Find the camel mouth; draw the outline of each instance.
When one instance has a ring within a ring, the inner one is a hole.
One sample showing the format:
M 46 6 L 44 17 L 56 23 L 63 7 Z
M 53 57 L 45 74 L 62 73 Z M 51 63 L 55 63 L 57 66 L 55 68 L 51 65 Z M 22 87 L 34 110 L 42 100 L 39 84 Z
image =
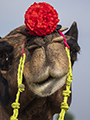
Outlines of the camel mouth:
M 35 83 L 40 86 L 43 85 L 53 79 L 55 79 L 51 76 L 48 77 L 48 78 L 40 82 Z
M 58 78 L 54 78 L 50 76 L 45 80 L 41 82 L 33 83 L 30 82 L 29 85 L 29 87 L 33 93 L 34 92 L 36 95 L 43 97 L 50 96 L 51 95 L 61 88 L 66 82 L 67 74 L 63 75 L 62 77 Z

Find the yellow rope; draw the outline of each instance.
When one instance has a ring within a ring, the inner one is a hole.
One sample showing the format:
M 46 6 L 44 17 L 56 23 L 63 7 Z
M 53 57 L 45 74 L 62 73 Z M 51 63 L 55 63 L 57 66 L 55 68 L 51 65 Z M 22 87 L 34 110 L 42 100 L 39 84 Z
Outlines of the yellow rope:
M 71 90 L 70 92 L 71 83 L 73 78 L 71 77 L 73 77 L 72 72 L 71 63 L 70 52 L 68 48 L 66 46 L 65 48 L 69 61 L 69 70 L 67 76 L 66 89 L 67 90 L 63 90 L 63 93 L 62 93 L 64 97 L 64 100 L 61 104 L 61 112 L 59 116 L 59 119 L 57 120 L 64 120 L 65 113 L 69 108 L 69 107 L 67 103 L 68 97 L 70 96 Z
M 19 97 L 20 96 L 20 92 L 23 92 L 25 89 L 24 83 L 23 85 L 22 83 L 23 69 L 24 68 L 25 58 L 26 56 L 24 52 L 20 59 L 20 63 L 18 69 L 17 79 L 18 87 L 18 91 L 16 95 L 16 99 L 14 103 L 11 104 L 11 106 L 13 109 L 13 114 L 10 118 L 10 120 L 19 120 L 17 119 L 18 115 L 18 109 L 20 108 Z

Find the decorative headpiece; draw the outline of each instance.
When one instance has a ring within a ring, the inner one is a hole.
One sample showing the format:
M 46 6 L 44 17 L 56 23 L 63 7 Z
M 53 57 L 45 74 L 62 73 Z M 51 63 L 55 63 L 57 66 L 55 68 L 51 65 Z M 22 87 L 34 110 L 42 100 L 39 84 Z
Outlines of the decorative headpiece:
M 44 2 L 42 3 L 36 3 L 36 2 L 28 8 L 25 14 L 25 20 L 26 28 L 29 32 L 28 33 L 32 34 L 30 35 L 39 36 L 44 36 L 51 33 L 52 32 L 57 28 L 57 24 L 60 20 L 58 18 L 58 14 L 56 10 L 49 4 Z

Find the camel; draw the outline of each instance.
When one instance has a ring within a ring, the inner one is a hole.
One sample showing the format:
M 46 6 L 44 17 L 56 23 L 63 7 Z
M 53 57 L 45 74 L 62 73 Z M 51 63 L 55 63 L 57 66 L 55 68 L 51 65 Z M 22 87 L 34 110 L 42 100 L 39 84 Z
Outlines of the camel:
M 66 87 L 66 83 L 67 75 L 69 68 L 68 58 L 64 48 L 64 45 L 63 40 L 55 39 L 56 38 L 60 37 L 60 34 L 56 31 L 55 31 L 48 35 L 40 37 L 41 36 L 35 36 L 28 34 L 22 33 L 25 29 L 25 25 L 23 25 L 19 27 L 10 32 L 9 34 L 4 37 L 0 39 L 0 120 L 9 120 L 11 115 L 12 115 L 12 110 L 11 106 L 12 102 L 14 102 L 17 91 L 17 72 L 19 61 L 24 44 L 25 39 L 27 39 L 26 44 L 25 42 L 26 54 L 26 59 L 24 67 L 23 79 L 23 83 L 25 86 L 25 91 L 21 94 L 20 99 L 20 108 L 19 113 L 18 120 L 52 120 L 55 113 L 60 113 L 61 109 L 60 108 L 61 102 L 62 104 L 63 98 L 62 92 Z M 72 66 L 72 68 L 74 63 L 77 59 L 77 54 L 80 50 L 80 48 L 78 44 L 78 32 L 77 23 L 75 22 L 74 21 L 70 28 L 65 34 L 65 35 L 67 42 L 70 47 L 70 53 Z M 71 99 L 71 94 L 68 100 L 68 104 L 70 107 Z

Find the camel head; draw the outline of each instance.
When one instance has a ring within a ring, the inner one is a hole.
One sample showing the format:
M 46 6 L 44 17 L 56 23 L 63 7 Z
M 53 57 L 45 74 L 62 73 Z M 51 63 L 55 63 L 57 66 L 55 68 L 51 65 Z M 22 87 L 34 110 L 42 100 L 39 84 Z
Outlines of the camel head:
M 59 33 L 55 31 L 49 35 L 47 35 L 43 37 L 38 36 L 38 37 L 30 35 L 27 34 L 26 36 L 21 34 L 16 31 L 20 30 L 21 31 L 25 29 L 25 26 L 23 25 L 14 30 L 7 35 L 3 38 L 0 39 L 0 71 L 1 77 L 0 75 L 1 82 L 0 95 L 0 99 L 2 103 L 8 105 L 8 103 L 15 99 L 15 96 L 17 88 L 17 77 L 16 79 L 19 61 L 21 54 L 21 52 L 24 46 L 24 41 L 26 37 L 27 40 L 25 44 L 26 52 L 26 59 L 24 68 L 23 81 L 26 87 L 26 91 L 25 91 L 21 97 L 21 105 L 27 98 L 28 102 L 26 103 L 29 103 L 31 98 L 30 95 L 36 97 L 34 96 L 44 97 L 42 98 L 53 96 L 57 93 L 60 95 L 62 91 L 62 87 L 64 89 L 66 83 L 67 77 L 67 75 L 69 68 L 68 58 L 66 53 L 64 47 L 63 39 L 59 38 L 61 37 Z M 77 26 L 76 22 L 74 22 L 68 32 L 64 33 L 67 40 L 67 42 L 70 47 L 70 51 L 72 66 L 72 68 L 74 63 L 77 59 L 77 53 L 79 52 L 80 48 L 77 41 L 78 33 Z M 63 100 L 63 95 L 59 96 L 58 95 L 58 99 L 53 98 L 54 101 L 54 99 L 60 101 L 61 98 Z M 4 85 L 3 78 L 5 82 L 5 84 Z M 2 92 L 2 89 L 6 89 L 4 90 Z M 24 95 L 25 98 L 23 98 L 23 95 Z
M 0 105 L 0 109 L 3 109 L 3 113 L 1 112 L 2 116 L 7 114 L 6 118 L 2 117 L 1 120 L 5 120 L 10 117 L 12 113 L 11 104 L 15 99 L 15 97 L 17 90 L 17 78 L 18 66 L 21 55 L 21 52 L 24 47 L 26 54 L 26 58 L 24 67 L 23 78 L 23 83 L 25 86 L 25 91 L 21 94 L 20 99 L 21 108 L 20 111 L 20 117 L 19 115 L 20 120 L 29 120 L 36 119 L 41 120 L 43 117 L 45 113 L 46 115 L 44 119 L 51 120 L 53 115 L 60 112 L 60 106 L 63 99 L 62 91 L 65 90 L 66 86 L 67 74 L 69 70 L 69 61 L 66 52 L 64 48 L 64 44 L 63 37 L 58 33 L 58 29 L 61 29 L 61 26 L 59 26 L 53 31 L 49 34 L 41 36 L 31 35 L 25 28 L 27 27 L 24 25 L 22 25 L 11 32 L 3 38 L 0 39 L 0 100 L 1 104 Z M 72 68 L 74 63 L 77 59 L 77 53 L 79 52 L 80 48 L 78 44 L 78 33 L 77 24 L 75 21 L 70 28 L 65 34 L 66 39 L 68 44 L 70 48 L 70 53 L 72 66 Z M 71 100 L 71 94 L 68 99 L 68 103 L 70 106 Z

